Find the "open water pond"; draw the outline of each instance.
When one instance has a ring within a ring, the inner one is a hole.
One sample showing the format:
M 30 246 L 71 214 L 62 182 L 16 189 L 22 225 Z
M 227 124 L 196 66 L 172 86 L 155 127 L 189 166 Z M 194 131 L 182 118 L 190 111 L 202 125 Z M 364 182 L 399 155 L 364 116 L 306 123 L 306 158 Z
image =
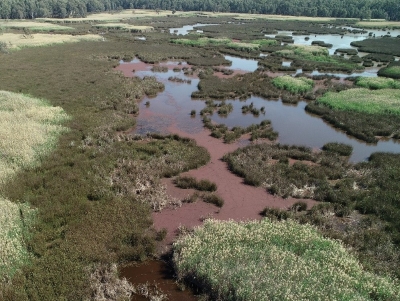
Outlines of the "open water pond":
M 210 117 L 214 122 L 225 124 L 230 127 L 237 126 L 246 126 L 260 122 L 266 119 L 271 120 L 274 130 L 279 133 L 278 141 L 283 144 L 302 145 L 318 149 L 328 142 L 340 142 L 352 145 L 354 150 L 350 160 L 354 162 L 366 160 L 371 153 L 379 151 L 400 153 L 400 143 L 394 140 L 382 141 L 375 145 L 367 144 L 349 136 L 343 132 L 335 129 L 318 117 L 310 115 L 304 109 L 307 102 L 301 102 L 296 106 L 284 104 L 280 101 L 267 100 L 262 98 L 253 96 L 245 101 L 233 100 L 225 101 L 232 104 L 235 109 L 228 116 L 222 117 L 215 113 Z M 147 65 L 135 59 L 130 63 L 123 63 L 116 69 L 124 71 L 125 76 L 154 76 L 165 85 L 165 90 L 153 98 L 146 97 L 141 103 L 135 133 L 144 134 L 153 132 L 164 133 L 170 132 L 171 128 L 176 127 L 180 130 L 189 133 L 195 133 L 203 130 L 203 125 L 199 113 L 205 106 L 204 100 L 191 99 L 191 93 L 197 90 L 198 78 L 184 75 L 183 71 L 175 72 L 171 69 L 181 66 L 185 66 L 186 62 L 167 62 L 161 65 L 168 66 L 168 72 L 151 72 L 151 65 Z M 250 114 L 242 114 L 242 106 L 251 103 L 258 109 L 265 106 L 265 115 L 260 114 L 257 118 Z M 168 80 L 170 76 L 192 81 L 189 83 L 172 82 Z M 191 110 L 196 110 L 196 116 L 190 116 Z M 133 68 L 137 71 L 132 72 Z
M 224 58 L 232 62 L 232 64 L 233 65 L 229 66 L 229 69 L 236 70 L 240 70 L 250 72 L 254 72 L 258 67 L 258 61 L 253 59 L 246 59 L 232 56 L 226 55 L 225 54 Z

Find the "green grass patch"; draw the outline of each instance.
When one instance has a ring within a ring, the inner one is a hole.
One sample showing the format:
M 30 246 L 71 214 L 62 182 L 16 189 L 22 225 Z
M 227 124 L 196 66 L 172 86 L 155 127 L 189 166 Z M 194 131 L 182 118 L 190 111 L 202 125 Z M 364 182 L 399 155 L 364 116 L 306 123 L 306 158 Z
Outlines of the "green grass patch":
M 272 82 L 277 88 L 286 90 L 294 94 L 301 94 L 309 91 L 313 89 L 314 84 L 313 80 L 303 77 L 296 77 L 296 78 L 289 75 L 284 75 L 286 76 L 280 76 L 273 79 Z
M 338 110 L 351 111 L 372 114 L 381 114 L 379 115 L 389 114 L 400 115 L 400 91 L 396 89 L 384 89 L 375 91 L 364 88 L 356 88 L 338 92 L 329 92 L 317 99 L 317 103 L 325 105 L 333 109 Z
M 366 300 L 399 300 L 399 286 L 390 279 L 377 276 L 364 270 L 356 258 L 346 250 L 342 244 L 335 240 L 324 238 L 313 226 L 300 224 L 294 221 L 271 222 L 268 218 L 262 221 L 244 222 L 206 220 L 203 227 L 196 228 L 193 234 L 182 237 L 174 245 L 174 262 L 180 279 L 187 279 L 194 282 L 212 297 L 227 300 L 324 300 L 328 297 L 335 300 L 349 300 L 359 298 Z
M 383 89 L 400 89 L 400 81 L 389 78 L 375 77 L 358 77 L 355 82 L 357 86 L 367 88 L 374 90 Z M 400 67 L 398 67 L 399 69 L 399 75 L 400 73 Z

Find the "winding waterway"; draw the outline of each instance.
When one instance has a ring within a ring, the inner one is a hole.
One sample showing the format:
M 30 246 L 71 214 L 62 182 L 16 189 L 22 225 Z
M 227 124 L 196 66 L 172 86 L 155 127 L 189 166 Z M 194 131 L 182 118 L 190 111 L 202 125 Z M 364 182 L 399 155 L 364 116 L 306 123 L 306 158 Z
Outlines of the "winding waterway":
M 358 140 L 339 130 L 335 129 L 318 117 L 310 115 L 304 109 L 307 102 L 300 102 L 297 106 L 283 104 L 280 100 L 268 100 L 253 96 L 245 101 L 231 99 L 226 101 L 234 106 L 234 110 L 226 117 L 221 117 L 215 113 L 210 118 L 215 122 L 225 124 L 230 127 L 237 126 L 247 126 L 251 124 L 258 123 L 265 119 L 271 120 L 274 130 L 279 133 L 278 141 L 284 144 L 303 145 L 319 150 L 326 142 L 340 142 L 352 145 L 354 150 L 350 160 L 356 162 L 365 160 L 374 152 L 391 152 L 400 153 L 400 143 L 395 140 L 380 141 L 374 145 Z M 182 71 L 174 73 L 173 68 L 187 66 L 185 61 L 178 66 L 178 62 L 166 62 L 162 64 L 168 67 L 168 72 L 155 73 L 151 71 L 151 65 L 146 65 L 137 60 L 127 63 L 122 62 L 118 69 L 123 71 L 126 76 L 154 76 L 165 85 L 165 90 L 153 98 L 147 98 L 140 103 L 140 107 L 136 130 L 136 134 L 144 134 L 154 132 L 168 133 L 168 128 L 173 125 L 183 132 L 192 133 L 202 131 L 202 123 L 201 118 L 198 114 L 194 117 L 190 116 L 191 110 L 196 110 L 197 114 L 204 106 L 204 101 L 192 99 L 191 93 L 197 90 L 198 78 L 184 75 Z M 250 72 L 255 70 L 257 61 L 226 56 L 226 58 L 233 61 L 232 67 Z M 242 115 L 241 106 L 251 103 L 258 108 L 265 107 L 265 114 L 255 117 L 250 114 Z M 190 83 L 182 83 L 172 82 L 167 79 L 172 76 L 192 81 Z M 135 74 L 131 71 L 135 69 Z

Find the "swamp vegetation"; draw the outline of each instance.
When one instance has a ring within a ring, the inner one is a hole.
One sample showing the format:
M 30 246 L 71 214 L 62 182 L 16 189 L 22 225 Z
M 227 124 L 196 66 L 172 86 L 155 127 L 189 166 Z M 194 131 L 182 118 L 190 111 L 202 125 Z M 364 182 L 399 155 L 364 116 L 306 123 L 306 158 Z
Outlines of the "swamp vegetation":
M 70 24 L 75 34 L 83 37 L 89 30 L 100 39 L 13 50 L 3 43 L 0 54 L 0 89 L 41 99 L 53 107 L 60 107 L 68 118 L 59 118 L 66 130 L 51 145 L 52 152 L 40 155 L 35 164 L 21 167 L 0 187 L 0 206 L 15 214 L 33 218 L 23 228 L 24 257 L 19 268 L 0 272 L 0 300 L 93 300 L 127 298 L 134 290 L 116 278 L 115 263 L 139 262 L 155 255 L 156 245 L 167 233 L 153 229 L 150 213 L 167 207 L 178 208 L 183 200 L 172 199 L 168 194 L 160 178 L 177 176 L 174 183 L 181 188 L 194 188 L 200 191 L 195 197 L 222 208 L 225 201 L 216 193 L 217 185 L 208 180 L 179 176 L 181 172 L 200 167 L 210 160 L 208 152 L 191 139 L 155 133 L 139 136 L 131 135 L 141 98 L 157 96 L 165 87 L 153 76 L 127 78 L 112 69 L 122 60 L 129 61 L 135 58 L 152 65 L 154 73 L 169 71 L 157 63 L 169 60 L 184 60 L 188 63 L 181 72 L 201 79 L 192 97 L 206 102 L 200 113 L 204 124 L 213 137 L 231 143 L 247 133 L 255 143 L 224 156 L 231 171 L 244 178 L 246 184 L 261 186 L 273 194 L 285 197 L 309 198 L 320 202 L 309 210 L 301 201 L 288 210 L 266 208 L 262 213 L 264 221 L 245 223 L 206 221 L 204 227 L 178 239 L 174 247 L 174 261 L 179 279 L 199 286 L 212 298 L 256 300 L 273 285 L 276 298 L 291 300 L 285 292 L 293 289 L 293 295 L 323 300 L 327 293 L 341 300 L 357 295 L 369 300 L 399 300 L 400 259 L 399 154 L 374 153 L 367 162 L 349 163 L 351 147 L 332 141 L 319 152 L 303 146 L 290 146 L 273 143 L 279 136 L 269 120 L 246 127 L 229 127 L 211 122 L 210 115 L 229 116 L 233 107 L 224 100 L 245 100 L 253 95 L 294 105 L 300 100 L 308 101 L 307 109 L 348 134 L 368 142 L 376 142 L 383 137 L 399 139 L 398 87 L 395 45 L 399 38 L 381 38 L 390 53 L 375 52 L 378 43 L 367 40 L 361 47 L 375 55 L 366 59 L 359 57 L 348 59 L 339 55 L 330 55 L 324 46 L 286 45 L 290 39 L 278 35 L 278 29 L 293 31 L 298 34 L 347 34 L 342 25 L 355 25 L 355 20 L 333 20 L 328 23 L 305 21 L 239 20 L 229 14 L 212 18 L 196 15 L 183 17 L 162 16 L 126 21 L 129 25 L 154 27 L 152 31 L 140 33 L 146 38 L 139 41 L 136 34 L 117 26 L 102 28 L 79 22 Z M 306 74 L 294 74 L 297 70 L 352 73 L 363 70 L 366 61 L 383 63 L 380 75 L 388 78 L 339 80 L 334 76 L 324 75 L 313 77 Z M 230 71 L 226 54 L 258 60 L 258 70 L 241 74 Z M 164 32 L 170 28 L 197 23 L 221 23 L 202 27 L 203 33 L 191 32 L 183 39 Z M 258 283 L 260 261 L 254 258 L 261 258 L 265 266 L 276 265 L 277 275 Z M 241 107 L 243 114 L 262 115 L 265 108 L 251 105 Z M 8 33 L 22 36 L 23 28 L 10 28 Z M 219 250 L 225 250 L 235 256 L 227 258 Z M 169 80 L 186 86 L 175 76 Z M 288 273 L 293 270 L 297 272 L 287 281 Z M 291 66 L 282 66 L 282 62 L 290 60 Z M 272 33 L 278 36 L 271 39 L 264 36 Z M 238 258 L 246 258 L 242 265 L 238 264 Z M 196 256 L 209 259 L 196 262 Z M 322 286 L 311 290 L 318 281 Z M 24 219 L 16 218 L 15 223 L 22 223 Z M 269 244 L 260 243 L 266 236 Z M 218 255 L 218 266 L 212 265 Z M 107 278 L 109 287 L 101 281 Z M 300 278 L 307 282 L 299 285 Z

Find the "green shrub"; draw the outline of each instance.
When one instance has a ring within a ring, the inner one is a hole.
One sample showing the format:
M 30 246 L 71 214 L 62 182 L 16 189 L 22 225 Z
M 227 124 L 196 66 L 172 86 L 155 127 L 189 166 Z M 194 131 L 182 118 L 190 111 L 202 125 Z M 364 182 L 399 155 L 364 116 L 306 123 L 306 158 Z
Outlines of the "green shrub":
M 351 145 L 335 142 L 330 142 L 332 143 L 326 143 L 322 148 L 324 151 L 337 153 L 338 154 L 342 156 L 349 156 L 352 154 L 353 148 Z

